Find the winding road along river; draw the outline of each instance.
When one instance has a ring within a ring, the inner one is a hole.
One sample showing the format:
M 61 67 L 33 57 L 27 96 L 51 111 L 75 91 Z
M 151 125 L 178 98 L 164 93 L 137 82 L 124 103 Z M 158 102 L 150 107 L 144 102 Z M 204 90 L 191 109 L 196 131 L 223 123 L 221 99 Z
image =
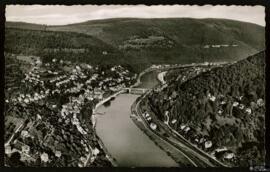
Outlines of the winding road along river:
M 139 95 L 125 94 L 121 94 L 114 99 L 108 107 L 100 106 L 97 110 L 97 112 L 104 113 L 104 115 L 98 115 L 97 119 L 97 123 L 96 130 L 98 135 L 101 139 L 110 154 L 116 159 L 118 166 L 125 167 L 174 167 L 179 165 L 175 161 L 162 150 L 146 135 L 135 125 L 130 117 L 131 111 L 130 109 L 132 104 L 136 99 Z M 147 76 L 142 78 L 142 82 L 147 82 L 147 86 L 148 88 L 152 87 L 157 84 L 156 76 L 155 72 L 151 72 L 144 75 L 150 75 L 153 77 Z M 151 79 L 154 81 L 149 81 Z

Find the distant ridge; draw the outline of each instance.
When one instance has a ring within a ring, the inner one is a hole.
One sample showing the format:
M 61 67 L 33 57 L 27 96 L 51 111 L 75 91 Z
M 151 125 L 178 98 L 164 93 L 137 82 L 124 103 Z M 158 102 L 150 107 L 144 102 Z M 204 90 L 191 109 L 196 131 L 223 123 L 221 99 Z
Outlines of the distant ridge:
M 29 23 L 25 22 L 11 22 L 7 21 L 5 24 L 5 27 L 8 28 L 13 28 L 24 29 L 41 30 L 45 29 L 46 25 L 38 24 Z
M 126 60 L 126 63 L 148 66 L 152 64 L 167 63 L 173 64 L 178 63 L 193 63 L 207 61 L 234 61 L 242 59 L 265 49 L 265 28 L 255 24 L 225 19 L 204 19 L 182 18 L 155 18 L 151 19 L 131 18 L 112 18 L 114 19 L 93 20 L 80 23 L 58 26 L 49 26 L 32 24 L 17 22 L 6 22 L 6 30 L 14 29 L 51 31 L 56 31 L 70 33 L 78 33 L 90 36 L 97 39 L 110 46 L 124 55 L 122 62 Z
M 70 23 L 68 24 L 56 25 L 40 24 L 27 22 L 19 21 L 6 21 L 7 28 L 8 27 L 18 27 L 21 24 L 27 25 L 31 25 L 52 26 L 50 27 L 57 26 L 66 26 L 82 24 L 98 23 L 111 22 L 121 21 L 130 20 L 150 20 L 154 19 L 161 20 L 180 19 L 186 19 L 203 20 L 218 20 L 231 21 L 240 22 L 244 23 L 257 25 L 263 27 L 265 27 L 258 24 L 250 22 L 237 20 L 221 18 L 197 18 L 183 17 L 179 18 L 175 17 L 163 18 L 145 18 L 127 17 L 123 17 L 121 18 L 114 18 L 98 19 L 88 20 L 80 22 Z M 14 24 L 17 25 L 19 25 L 18 26 L 14 26 Z

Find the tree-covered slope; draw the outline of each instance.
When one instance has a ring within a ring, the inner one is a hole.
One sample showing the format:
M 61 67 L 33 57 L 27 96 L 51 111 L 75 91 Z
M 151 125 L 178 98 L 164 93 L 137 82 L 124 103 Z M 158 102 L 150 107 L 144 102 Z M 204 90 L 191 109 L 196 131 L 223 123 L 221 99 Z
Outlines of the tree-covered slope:
M 264 130 L 265 108 L 264 104 L 265 90 L 265 72 L 264 68 L 265 64 L 264 57 L 265 59 L 264 51 L 236 63 L 222 67 L 215 68 L 183 83 L 177 82 L 173 82 L 166 87 L 163 91 L 153 93 L 148 99 L 149 104 L 160 120 L 164 121 L 166 118 L 164 114 L 168 112 L 171 121 L 175 120 L 171 125 L 174 129 L 183 134 L 192 142 L 208 152 L 213 154 L 219 148 L 225 147 L 236 156 L 228 162 L 236 166 L 247 166 L 252 159 L 256 164 L 260 164 L 264 162 Z M 204 145 L 204 141 L 198 142 L 203 138 L 212 142 L 213 147 L 206 149 Z M 224 158 L 226 151 L 216 154 L 216 157 L 220 159 Z M 190 127 L 190 131 L 183 133 L 183 126 Z
M 8 22 L 8 21 L 5 23 L 5 27 L 8 28 L 16 28 L 28 30 L 44 30 L 46 29 L 46 25 L 36 24 L 29 23 L 23 22 Z
M 264 40 L 264 27 L 254 24 L 237 21 L 221 19 L 202 19 L 180 18 L 152 19 L 124 18 L 113 19 L 96 20 L 61 26 L 48 26 L 45 30 L 57 31 L 76 32 L 90 35 L 97 38 L 119 50 L 125 54 L 129 63 L 151 64 L 156 63 L 186 63 L 206 61 L 232 61 L 240 59 L 265 49 Z M 19 23 L 18 25 L 7 22 L 6 28 L 26 28 L 26 26 Z
M 30 55 L 34 55 L 42 57 L 44 61 L 48 61 L 53 58 L 72 61 L 75 62 L 87 62 L 93 64 L 114 64 L 118 63 L 123 64 L 123 53 L 109 45 L 98 39 L 94 37 L 87 35 L 77 33 L 65 32 L 56 32 L 37 30 L 28 30 L 22 29 L 6 28 L 5 37 L 5 51 L 9 53 L 18 54 Z

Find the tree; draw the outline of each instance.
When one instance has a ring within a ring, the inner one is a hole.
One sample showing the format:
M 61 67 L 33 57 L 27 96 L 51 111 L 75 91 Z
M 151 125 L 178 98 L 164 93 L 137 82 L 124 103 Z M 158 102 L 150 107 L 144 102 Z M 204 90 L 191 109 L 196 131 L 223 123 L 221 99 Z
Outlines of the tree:
M 19 152 L 14 152 L 13 154 L 12 152 L 10 159 L 9 158 L 11 167 L 20 167 L 24 166 L 23 162 L 20 161 L 21 156 Z

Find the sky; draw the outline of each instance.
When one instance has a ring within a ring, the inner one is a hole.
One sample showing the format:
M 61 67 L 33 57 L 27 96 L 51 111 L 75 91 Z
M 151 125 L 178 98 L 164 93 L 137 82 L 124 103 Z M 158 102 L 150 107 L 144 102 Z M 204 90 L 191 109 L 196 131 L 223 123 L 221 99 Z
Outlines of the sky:
M 203 18 L 223 18 L 243 21 L 265 26 L 265 10 L 263 6 L 221 6 L 223 5 L 215 6 L 208 5 L 202 6 L 176 5 L 157 5 L 153 6 L 137 5 L 75 5 L 71 6 L 57 5 L 7 5 L 6 10 L 6 21 L 18 21 L 32 23 L 52 25 L 62 25 L 83 22 L 89 20 L 124 17 L 143 18 L 176 18 L 180 17 Z

